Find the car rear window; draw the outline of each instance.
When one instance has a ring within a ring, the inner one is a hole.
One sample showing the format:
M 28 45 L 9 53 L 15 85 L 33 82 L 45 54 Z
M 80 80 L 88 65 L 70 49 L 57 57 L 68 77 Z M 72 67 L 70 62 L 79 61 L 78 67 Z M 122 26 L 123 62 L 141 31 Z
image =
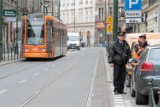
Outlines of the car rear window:
M 151 49 L 149 56 L 149 61 L 160 61 L 160 48 L 154 48 L 156 49 Z

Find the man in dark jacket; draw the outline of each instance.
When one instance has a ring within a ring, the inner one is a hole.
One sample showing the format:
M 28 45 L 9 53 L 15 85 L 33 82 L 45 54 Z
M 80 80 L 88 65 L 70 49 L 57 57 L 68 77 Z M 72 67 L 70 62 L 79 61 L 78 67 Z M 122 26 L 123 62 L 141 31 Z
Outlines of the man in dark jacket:
M 115 95 L 120 94 L 127 94 L 124 91 L 124 86 L 126 75 L 126 66 L 125 66 L 127 63 L 129 59 L 130 57 L 131 59 L 131 53 L 129 45 L 125 40 L 125 32 L 119 32 L 118 35 L 118 39 L 110 45 L 108 55 L 109 53 L 108 60 L 108 61 L 111 67 L 114 67 L 114 74 L 113 72 L 114 80 L 114 91 Z

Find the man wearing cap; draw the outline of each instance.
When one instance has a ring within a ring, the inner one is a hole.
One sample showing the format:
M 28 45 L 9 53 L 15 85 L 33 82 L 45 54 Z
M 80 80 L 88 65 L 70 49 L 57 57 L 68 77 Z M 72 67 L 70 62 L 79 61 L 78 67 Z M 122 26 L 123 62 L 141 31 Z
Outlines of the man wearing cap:
M 143 35 L 139 35 L 138 41 L 139 42 L 135 44 L 133 51 L 133 58 L 139 59 L 140 57 L 140 56 L 144 50 L 147 45 L 148 47 L 148 44 L 146 40 L 146 34 L 141 34 Z
M 124 86 L 126 75 L 126 66 L 125 66 L 130 58 L 131 57 L 131 53 L 129 45 L 126 41 L 125 38 L 125 32 L 120 32 L 119 31 L 117 40 L 112 43 L 109 48 L 108 55 L 108 61 L 111 67 L 114 67 L 114 71 L 113 75 L 114 79 L 114 91 L 115 95 L 120 94 L 127 94 L 124 91 Z

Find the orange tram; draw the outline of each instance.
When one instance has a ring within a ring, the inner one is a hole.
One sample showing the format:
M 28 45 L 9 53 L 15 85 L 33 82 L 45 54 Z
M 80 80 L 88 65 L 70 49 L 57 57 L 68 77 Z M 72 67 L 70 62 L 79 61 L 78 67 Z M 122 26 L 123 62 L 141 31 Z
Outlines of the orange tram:
M 32 15 L 24 16 L 23 17 L 23 23 L 22 48 L 22 57 L 30 59 L 31 58 L 53 58 L 65 55 L 67 52 L 67 26 L 64 24 L 59 20 L 52 16 L 46 15 L 47 16 L 43 16 L 43 14 L 30 14 Z

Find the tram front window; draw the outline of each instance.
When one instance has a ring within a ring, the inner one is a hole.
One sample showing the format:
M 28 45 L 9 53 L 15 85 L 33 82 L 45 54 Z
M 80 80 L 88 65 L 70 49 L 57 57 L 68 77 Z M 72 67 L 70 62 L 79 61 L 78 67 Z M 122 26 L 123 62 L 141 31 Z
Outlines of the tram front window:
M 28 18 L 27 23 L 27 35 L 26 39 L 27 45 L 43 45 L 44 43 L 44 24 L 43 20 L 29 20 Z

